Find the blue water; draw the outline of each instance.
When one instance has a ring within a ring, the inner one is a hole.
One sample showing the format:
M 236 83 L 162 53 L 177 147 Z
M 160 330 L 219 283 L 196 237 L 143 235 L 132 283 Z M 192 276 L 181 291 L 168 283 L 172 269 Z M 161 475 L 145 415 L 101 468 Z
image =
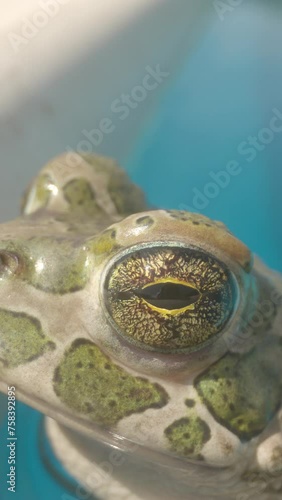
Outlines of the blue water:
M 282 44 L 281 11 L 271 14 L 259 8 L 251 8 L 250 2 L 244 2 L 245 7 L 239 7 L 222 22 L 215 16 L 204 37 L 187 59 L 177 75 L 171 76 L 170 84 L 160 95 L 158 107 L 137 143 L 133 145 L 132 152 L 126 166 L 133 179 L 142 186 L 153 204 L 163 207 L 195 210 L 225 222 L 235 234 L 244 241 L 272 267 L 282 270 L 282 238 L 281 223 L 282 201 L 281 191 L 282 181 L 282 118 L 274 123 L 281 126 L 281 131 L 275 133 L 268 144 L 259 143 L 260 152 L 241 155 L 237 148 L 251 136 L 270 140 L 269 133 L 261 130 L 268 128 L 274 115 L 273 108 L 282 112 L 282 79 L 281 48 Z M 56 462 L 42 433 L 40 414 L 19 403 L 17 409 L 17 494 L 8 493 L 2 475 L 0 499 L 31 500 L 72 500 L 67 486 L 73 483 Z M 227 172 L 227 166 L 231 161 L 236 162 L 238 175 L 230 177 L 229 183 L 224 175 L 224 187 L 215 187 L 207 184 L 215 181 L 211 173 Z M 7 469 L 7 456 L 5 452 L 6 420 L 5 411 L 0 429 L 1 439 L 0 468 L 1 473 Z M 61 473 L 66 482 L 63 486 L 52 471 L 48 470 L 40 452 L 38 436 L 43 439 L 43 448 L 54 465 L 55 471 Z

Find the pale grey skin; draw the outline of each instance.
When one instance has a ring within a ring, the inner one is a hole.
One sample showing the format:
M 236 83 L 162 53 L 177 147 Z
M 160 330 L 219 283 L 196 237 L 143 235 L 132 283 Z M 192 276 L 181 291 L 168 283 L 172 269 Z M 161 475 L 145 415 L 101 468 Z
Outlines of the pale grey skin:
M 281 276 L 262 265 L 241 242 L 221 224 L 200 215 L 176 211 L 148 210 L 142 192 L 133 185 L 113 160 L 97 156 L 61 155 L 46 165 L 31 184 L 24 197 L 21 217 L 0 226 L 0 366 L 1 390 L 6 393 L 7 385 L 15 387 L 18 398 L 56 420 L 48 421 L 48 432 L 56 454 L 71 473 L 100 499 L 219 498 L 242 500 L 249 498 L 278 499 L 282 494 L 282 385 Z M 200 301 L 205 299 L 205 287 L 215 272 L 218 286 L 228 286 L 230 279 L 228 313 L 224 320 L 210 319 L 197 303 L 173 311 L 155 306 L 142 298 L 115 298 L 115 287 L 131 285 L 130 280 L 147 279 L 143 289 L 155 283 L 186 284 L 195 289 L 201 284 Z M 162 340 L 163 324 L 175 324 L 184 317 L 181 328 L 186 329 L 186 318 L 197 325 L 180 338 L 176 329 L 175 337 Z M 105 481 L 93 481 L 93 473 L 105 470 L 101 462 L 109 464 Z M 118 447 L 127 459 L 110 458 L 110 445 Z M 196 255 L 199 260 L 193 269 L 195 278 L 189 277 L 189 259 Z M 217 321 L 218 326 L 210 332 L 206 321 Z M 173 271 L 170 263 L 176 255 L 176 265 Z M 112 312 L 117 302 L 116 317 Z M 201 259 L 208 262 L 201 267 Z

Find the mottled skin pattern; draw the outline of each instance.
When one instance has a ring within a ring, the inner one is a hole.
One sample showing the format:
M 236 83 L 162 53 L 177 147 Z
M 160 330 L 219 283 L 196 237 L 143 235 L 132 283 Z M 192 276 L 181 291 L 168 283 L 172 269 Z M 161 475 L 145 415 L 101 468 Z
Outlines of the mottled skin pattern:
M 282 384 L 281 277 L 263 266 L 251 253 L 222 223 L 213 221 L 201 215 L 173 210 L 148 210 L 143 194 L 112 160 L 96 156 L 75 156 L 75 163 L 65 154 L 47 164 L 30 185 L 24 196 L 21 217 L 0 226 L 0 369 L 1 389 L 6 393 L 6 384 L 13 385 L 22 400 L 64 424 L 96 440 L 110 444 L 121 436 L 125 450 L 128 442 L 138 443 L 135 454 L 156 464 L 170 464 L 174 472 L 171 479 L 182 490 L 174 498 L 233 498 L 237 500 L 251 498 L 274 499 L 282 496 L 282 443 L 281 420 Z M 132 485 L 127 487 L 127 499 L 136 498 Z M 93 488 L 101 498 L 111 498 L 110 493 Z M 161 493 L 149 493 L 143 498 L 165 498 Z M 71 465 L 66 465 L 80 479 L 84 477 Z M 117 487 L 115 498 L 125 498 Z M 86 459 L 78 446 L 81 462 Z

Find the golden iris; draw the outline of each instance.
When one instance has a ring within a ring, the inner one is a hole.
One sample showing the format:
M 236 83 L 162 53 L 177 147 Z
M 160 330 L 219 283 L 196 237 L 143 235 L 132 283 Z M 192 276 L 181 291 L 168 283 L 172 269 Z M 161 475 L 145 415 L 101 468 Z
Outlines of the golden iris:
M 109 320 L 122 337 L 140 347 L 161 352 L 179 352 L 195 350 L 212 341 L 220 335 L 235 310 L 237 301 L 237 288 L 235 279 L 225 264 L 208 254 L 199 250 L 173 246 L 169 247 L 146 247 L 126 255 L 112 265 L 107 275 L 104 286 L 105 299 Z

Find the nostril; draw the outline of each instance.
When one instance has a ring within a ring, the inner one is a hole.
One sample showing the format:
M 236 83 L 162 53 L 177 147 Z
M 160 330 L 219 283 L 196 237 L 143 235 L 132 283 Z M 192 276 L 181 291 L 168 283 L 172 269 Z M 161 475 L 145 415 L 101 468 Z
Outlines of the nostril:
M 4 250 L 0 250 L 0 273 L 7 273 L 16 274 L 21 268 L 21 261 L 20 257 L 16 254 L 12 252 Z

